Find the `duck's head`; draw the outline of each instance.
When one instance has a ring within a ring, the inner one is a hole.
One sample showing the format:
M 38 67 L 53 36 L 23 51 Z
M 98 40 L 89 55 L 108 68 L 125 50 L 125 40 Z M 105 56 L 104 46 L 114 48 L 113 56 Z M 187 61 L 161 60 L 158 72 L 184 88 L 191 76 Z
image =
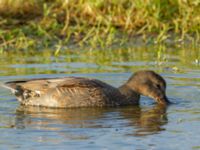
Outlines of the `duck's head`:
M 165 105 L 169 104 L 170 102 L 168 99 L 166 95 L 166 83 L 164 79 L 158 74 L 153 71 L 147 70 L 142 70 L 144 71 L 139 71 L 137 72 L 133 75 L 130 78 L 127 82 L 127 85 L 136 92 L 142 95 L 144 95 L 153 98 L 156 102 L 160 104 Z

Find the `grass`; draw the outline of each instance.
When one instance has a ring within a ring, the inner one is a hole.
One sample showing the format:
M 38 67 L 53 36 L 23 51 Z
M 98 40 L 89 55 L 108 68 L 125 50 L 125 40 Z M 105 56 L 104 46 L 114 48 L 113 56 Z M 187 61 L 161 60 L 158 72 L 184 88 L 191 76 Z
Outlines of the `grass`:
M 43 48 L 52 47 L 56 50 L 55 54 L 59 54 L 60 49 L 63 47 L 68 47 L 74 45 L 81 46 L 99 47 L 103 48 L 115 45 L 122 45 L 133 39 L 140 38 L 142 41 L 138 44 L 144 43 L 148 44 L 167 43 L 189 43 L 196 44 L 199 42 L 200 24 L 200 0 L 192 0 L 188 1 L 184 0 L 137 0 L 133 1 L 129 0 L 75 0 L 72 1 L 68 0 L 38 0 L 37 2 L 33 0 L 1 0 L 0 3 L 0 52 L 7 50 L 20 50 L 35 49 L 39 50 Z

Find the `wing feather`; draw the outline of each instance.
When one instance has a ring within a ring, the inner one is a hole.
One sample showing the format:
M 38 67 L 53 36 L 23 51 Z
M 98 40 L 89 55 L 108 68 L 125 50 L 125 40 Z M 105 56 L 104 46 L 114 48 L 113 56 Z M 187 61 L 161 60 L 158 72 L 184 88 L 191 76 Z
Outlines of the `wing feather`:
M 57 105 L 54 107 L 70 107 L 93 106 L 115 105 L 119 102 L 112 100 L 120 94 L 117 89 L 101 81 L 96 79 L 92 79 L 76 77 L 65 77 L 67 78 L 44 79 L 39 79 L 19 81 L 8 82 L 4 85 L 16 90 L 15 94 L 20 101 L 26 100 L 26 105 L 43 105 L 41 106 L 50 105 Z

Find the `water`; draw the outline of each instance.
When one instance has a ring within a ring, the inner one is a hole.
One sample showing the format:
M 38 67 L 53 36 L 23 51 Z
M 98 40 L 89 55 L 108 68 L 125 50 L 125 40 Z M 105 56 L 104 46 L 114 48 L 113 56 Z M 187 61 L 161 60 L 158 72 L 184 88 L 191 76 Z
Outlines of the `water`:
M 169 150 L 179 149 L 183 150 L 194 149 L 200 149 L 200 132 L 199 128 L 200 120 L 200 100 L 199 95 L 200 87 L 199 50 L 188 48 L 159 47 L 128 48 L 113 50 L 98 51 L 96 50 L 92 51 L 86 50 L 81 51 L 69 50 L 61 52 L 59 56 L 54 56 L 52 51 L 42 51 L 37 53 L 31 52 L 19 52 L 14 54 L 10 52 L 2 54 L 0 60 L 0 74 L 1 72 L 0 82 L 22 79 L 26 79 L 46 77 L 81 76 L 95 78 L 102 80 L 115 86 L 118 86 L 126 81 L 133 72 L 142 69 L 151 69 L 161 74 L 167 80 L 167 94 L 169 99 L 175 103 L 166 108 L 162 108 L 154 103 L 150 98 L 144 97 L 141 98 L 140 106 L 133 106 L 113 108 L 89 108 L 63 109 L 54 109 L 30 107 L 25 108 L 20 106 L 13 95 L 5 89 L 0 88 L 0 149 L 41 149 L 45 150 L 54 149 L 133 149 L 144 150 L 148 149 Z

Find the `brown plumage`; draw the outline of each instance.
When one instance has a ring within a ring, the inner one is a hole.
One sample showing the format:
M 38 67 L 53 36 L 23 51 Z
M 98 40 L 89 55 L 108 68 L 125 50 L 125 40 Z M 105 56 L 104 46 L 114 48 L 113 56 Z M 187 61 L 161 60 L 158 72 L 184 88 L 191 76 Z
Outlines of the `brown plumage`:
M 130 105 L 139 104 L 140 94 L 151 97 L 157 102 L 164 105 L 169 102 L 165 94 L 166 86 L 165 80 L 159 75 L 152 71 L 146 70 L 142 70 L 144 71 L 139 71 L 132 75 L 128 81 L 124 84 L 118 88 L 116 88 L 108 84 L 96 79 L 91 79 L 79 77 L 52 78 L 48 79 L 36 79 L 20 81 L 16 81 L 6 82 L 3 87 L 9 88 L 15 95 L 22 105 L 26 105 L 39 106 L 61 108 L 80 107 L 111 106 Z

